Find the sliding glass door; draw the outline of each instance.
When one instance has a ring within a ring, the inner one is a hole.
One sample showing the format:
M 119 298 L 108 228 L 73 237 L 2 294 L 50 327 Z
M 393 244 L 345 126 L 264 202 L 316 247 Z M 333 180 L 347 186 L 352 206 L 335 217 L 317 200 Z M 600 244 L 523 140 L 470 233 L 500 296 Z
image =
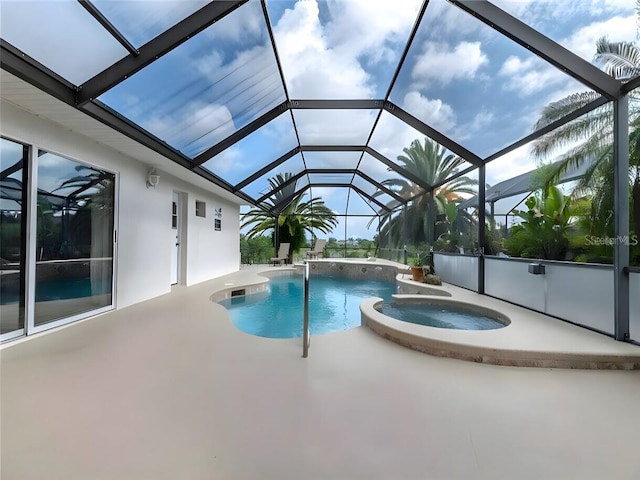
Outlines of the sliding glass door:
M 25 264 L 26 212 L 24 208 L 26 204 L 26 167 L 28 163 L 28 147 L 0 137 L 0 340 L 6 340 L 24 334 L 25 322 Z
M 37 156 L 37 182 L 38 188 L 37 201 L 35 251 L 35 294 L 34 327 L 37 332 L 44 325 L 71 318 L 112 305 L 114 233 L 115 174 L 40 150 Z
M 86 164 L 4 138 L 0 138 L 0 340 L 5 341 L 22 335 L 35 333 L 113 308 L 115 191 L 116 179 L 115 174 Z

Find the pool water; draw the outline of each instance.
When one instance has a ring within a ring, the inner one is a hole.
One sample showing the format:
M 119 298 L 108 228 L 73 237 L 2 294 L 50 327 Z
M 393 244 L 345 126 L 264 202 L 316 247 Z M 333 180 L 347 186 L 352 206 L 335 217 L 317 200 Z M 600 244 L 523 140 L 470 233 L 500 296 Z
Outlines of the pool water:
M 468 330 L 488 330 L 502 328 L 506 326 L 506 324 L 496 319 L 471 310 L 456 306 L 448 306 L 444 308 L 440 305 L 431 305 L 423 303 L 407 303 L 389 304 L 385 303 L 381 309 L 381 313 L 387 316 L 400 320 L 416 324 L 440 328 Z
M 101 284 L 92 283 L 90 278 L 64 278 L 60 279 L 41 281 L 36 284 L 35 293 L 35 302 L 41 302 L 79 298 L 111 293 L 111 283 Z M 9 290 L 4 292 L 0 296 L 0 304 L 5 305 L 19 302 L 19 291 L 15 290 Z
M 303 323 L 303 277 L 298 275 L 271 278 L 268 291 L 246 296 L 232 297 L 218 303 L 228 309 L 232 321 L 237 328 L 247 333 L 268 338 L 291 338 L 302 337 Z M 361 316 L 359 307 L 362 300 L 369 297 L 380 297 L 386 302 L 391 301 L 393 294 L 397 293 L 396 283 L 368 280 L 356 280 L 337 277 L 321 276 L 311 276 L 309 283 L 309 316 L 310 334 L 315 335 L 339 331 L 360 326 Z

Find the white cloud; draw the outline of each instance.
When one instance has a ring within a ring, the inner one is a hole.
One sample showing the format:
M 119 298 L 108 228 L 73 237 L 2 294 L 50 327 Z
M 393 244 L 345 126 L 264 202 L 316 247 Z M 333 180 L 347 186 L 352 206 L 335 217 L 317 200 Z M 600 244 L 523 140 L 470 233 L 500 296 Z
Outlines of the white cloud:
M 328 44 L 338 49 L 340 54 L 356 59 L 363 54 L 368 55 L 374 62 L 392 58 L 396 61 L 388 42 L 406 42 L 410 30 L 416 17 L 421 2 L 414 0 L 403 0 L 402 8 L 387 0 L 329 0 L 327 3 L 332 19 L 327 25 L 325 32 Z
M 587 61 L 591 61 L 595 52 L 595 44 L 598 38 L 606 36 L 612 41 L 635 41 L 637 36 L 637 26 L 633 0 L 581 0 L 576 2 L 551 0 L 492 0 L 496 5 L 547 35 L 552 35 L 555 30 L 565 31 L 564 37 L 555 34 L 552 38 Z
M 464 32 L 469 35 L 483 30 L 483 24 L 469 14 L 459 8 L 444 0 L 431 0 L 427 6 L 426 15 L 429 30 L 430 38 L 439 38 L 451 34 L 460 35 L 460 32 Z
M 242 168 L 242 163 L 243 155 L 237 145 L 235 145 L 226 149 L 205 163 L 205 167 L 214 173 L 224 177 L 224 173 Z
M 451 106 L 439 99 L 430 99 L 415 91 L 410 91 L 405 96 L 403 100 L 402 108 L 407 110 L 428 125 L 441 132 L 448 132 L 453 129 L 456 123 L 456 116 Z
M 492 0 L 492 3 L 531 26 L 544 32 L 551 22 L 555 25 L 572 23 L 577 19 L 584 23 L 603 16 L 610 17 L 621 15 L 625 16 L 633 13 L 634 7 L 634 0 L 591 0 L 569 1 L 547 0 Z
M 411 142 L 417 139 L 423 141 L 425 135 L 412 128 L 391 114 L 384 112 L 378 123 L 370 144 L 371 147 L 389 159 L 395 161 L 398 155 L 401 155 L 403 148 L 410 146 Z
M 585 59 L 591 61 L 594 55 L 597 41 L 600 37 L 605 36 L 611 41 L 615 42 L 620 41 L 634 41 L 636 36 L 636 15 L 631 15 L 627 17 L 622 17 L 618 16 L 605 21 L 593 23 L 579 29 L 568 38 L 562 41 L 563 46 Z
M 518 148 L 487 164 L 486 171 L 486 180 L 490 185 L 494 185 L 500 182 L 514 177 L 532 170 L 537 167 L 537 162 L 530 156 L 529 151 L 530 145 L 527 144 Z
M 160 33 L 192 14 L 207 4 L 207 0 L 192 0 L 179 2 L 171 1 L 145 0 L 135 0 L 137 1 L 120 2 L 116 1 L 96 2 L 96 5 L 100 10 L 135 46 L 139 46 L 149 41 L 151 37 Z
M 469 134 L 476 133 L 482 133 L 486 129 L 494 122 L 495 118 L 495 114 L 490 111 L 480 111 L 474 116 L 472 120 L 465 128 Z
M 515 91 L 521 96 L 528 96 L 545 91 L 550 91 L 560 86 L 564 86 L 570 79 L 558 69 L 536 57 L 530 57 L 523 61 L 520 57 L 510 56 L 503 64 L 497 75 L 508 78 L 503 87 L 506 91 Z
M 209 35 L 216 39 L 222 39 L 240 43 L 247 41 L 247 39 L 254 40 L 263 37 L 266 32 L 265 28 L 263 27 L 264 23 L 261 19 L 263 16 L 261 9 L 260 3 L 256 1 L 251 1 L 235 10 L 214 24 L 213 28 L 210 28 L 204 31 Z M 184 0 L 176 3 L 190 3 Z
M 463 41 L 453 47 L 444 43 L 426 42 L 423 51 L 417 58 L 412 73 L 412 78 L 418 85 L 423 86 L 432 81 L 444 85 L 453 80 L 462 79 L 474 79 L 479 69 L 489 61 L 487 57 L 482 51 L 480 42 L 469 42 Z
M 370 98 L 374 92 L 370 77 L 352 55 L 342 53 L 332 48 L 320 22 L 318 4 L 314 1 L 302 1 L 295 4 L 294 8 L 286 10 L 274 29 L 279 54 L 290 93 L 291 98 Z
M 186 145 L 185 149 L 191 152 L 199 153 L 206 148 L 212 146 L 222 139 L 234 132 L 233 120 L 230 112 L 225 106 L 216 104 L 204 104 L 198 101 L 187 103 L 180 111 L 172 111 L 165 114 L 154 114 L 144 122 L 144 127 L 161 139 L 172 145 Z

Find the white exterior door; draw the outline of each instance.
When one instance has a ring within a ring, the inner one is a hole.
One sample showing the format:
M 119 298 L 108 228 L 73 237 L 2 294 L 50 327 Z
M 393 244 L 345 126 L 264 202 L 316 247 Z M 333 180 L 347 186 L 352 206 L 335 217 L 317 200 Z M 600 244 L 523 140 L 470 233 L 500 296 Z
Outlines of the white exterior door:
M 177 284 L 179 279 L 180 261 L 180 231 L 181 221 L 180 194 L 176 192 L 173 192 L 171 220 L 171 228 L 170 232 L 171 238 L 171 284 Z

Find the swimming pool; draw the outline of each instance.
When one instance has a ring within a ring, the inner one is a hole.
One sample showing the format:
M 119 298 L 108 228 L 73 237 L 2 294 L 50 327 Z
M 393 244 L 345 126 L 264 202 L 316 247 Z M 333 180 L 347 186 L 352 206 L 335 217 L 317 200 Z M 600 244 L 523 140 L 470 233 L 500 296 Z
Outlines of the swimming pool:
M 303 276 L 295 274 L 271 278 L 268 291 L 244 296 L 232 297 L 218 302 L 228 310 L 232 321 L 237 328 L 247 333 L 268 338 L 302 338 L 303 320 Z M 312 275 L 309 284 L 309 315 L 310 333 L 314 335 L 334 332 L 356 327 L 361 325 L 360 303 L 364 298 L 378 297 L 390 302 L 397 289 L 395 282 Z

